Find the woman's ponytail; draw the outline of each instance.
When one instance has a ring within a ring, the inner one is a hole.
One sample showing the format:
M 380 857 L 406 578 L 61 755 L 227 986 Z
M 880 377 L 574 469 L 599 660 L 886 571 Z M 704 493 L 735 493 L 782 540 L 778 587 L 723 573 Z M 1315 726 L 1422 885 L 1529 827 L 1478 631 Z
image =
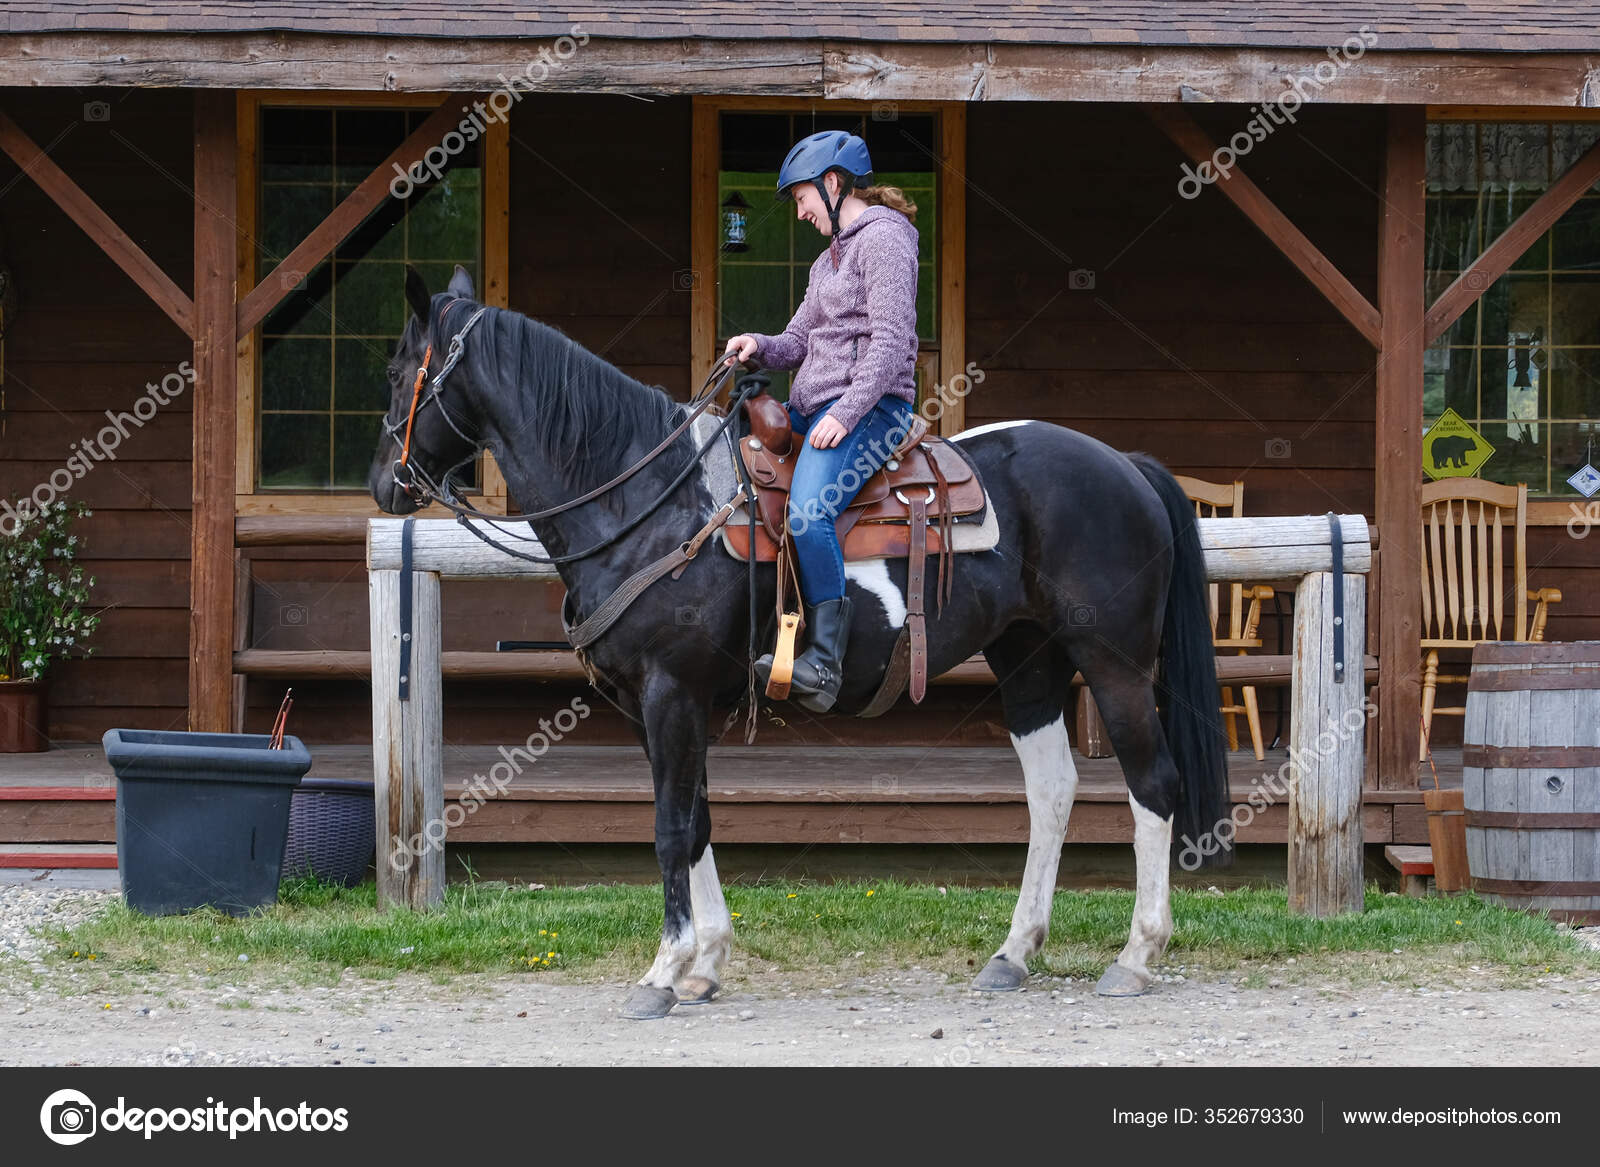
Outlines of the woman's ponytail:
M 876 185 L 857 189 L 852 194 L 868 204 L 886 206 L 905 215 L 908 220 L 914 223 L 917 210 L 916 204 L 909 199 L 902 190 L 893 186 Z

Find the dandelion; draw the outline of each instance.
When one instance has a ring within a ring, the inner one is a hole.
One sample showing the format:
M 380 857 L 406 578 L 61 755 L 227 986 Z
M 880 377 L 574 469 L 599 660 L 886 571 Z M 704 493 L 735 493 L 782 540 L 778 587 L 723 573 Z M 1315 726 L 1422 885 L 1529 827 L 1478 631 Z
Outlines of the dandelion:
M 742 914 L 738 912 L 730 912 L 730 918 L 742 918 Z
M 797 898 L 797 893 L 789 893 L 787 896 L 788 899 L 793 899 Z
M 552 950 L 547 953 L 547 957 L 552 958 L 556 956 L 556 952 Z
M 1455 922 L 1456 925 L 1462 925 L 1464 921 L 1457 919 Z
M 875 895 L 875 889 L 868 889 L 865 894 L 869 897 Z

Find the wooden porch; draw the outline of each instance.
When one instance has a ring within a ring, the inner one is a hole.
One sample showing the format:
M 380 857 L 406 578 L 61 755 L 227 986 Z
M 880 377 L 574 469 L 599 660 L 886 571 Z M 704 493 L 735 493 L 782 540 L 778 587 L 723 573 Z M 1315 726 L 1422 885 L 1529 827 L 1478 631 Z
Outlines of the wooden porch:
M 1020 768 L 1010 748 L 805 747 L 810 773 L 830 773 L 824 784 L 797 781 L 793 746 L 724 746 L 710 750 L 708 766 L 715 839 L 720 843 L 767 845 L 902 844 L 937 846 L 1026 843 L 1027 812 Z M 513 776 L 502 795 L 494 791 L 489 774 L 503 754 L 493 745 L 444 746 L 446 808 L 474 784 L 488 797 L 446 836 L 450 844 L 651 843 L 654 834 L 649 768 L 641 750 L 622 746 L 555 747 Z M 98 746 L 57 748 L 43 755 L 0 755 L 0 845 L 26 844 L 43 852 L 52 844 L 115 844 L 115 782 Z M 1068 844 L 1132 843 L 1132 826 L 1125 786 L 1114 758 L 1076 758 L 1080 781 Z M 1427 830 L 1420 789 L 1365 789 L 1362 795 L 1365 844 L 1426 844 Z M 1258 763 L 1244 750 L 1230 755 L 1231 795 L 1237 806 L 1257 790 L 1267 793 L 1288 753 L 1280 748 Z M 311 777 L 371 779 L 373 770 L 369 746 L 318 747 Z M 1242 843 L 1282 844 L 1287 840 L 1287 796 L 1266 807 L 1238 830 Z M 1460 749 L 1439 749 L 1434 757 L 1443 786 L 1461 785 Z M 1421 784 L 1431 785 L 1431 772 L 1423 765 Z

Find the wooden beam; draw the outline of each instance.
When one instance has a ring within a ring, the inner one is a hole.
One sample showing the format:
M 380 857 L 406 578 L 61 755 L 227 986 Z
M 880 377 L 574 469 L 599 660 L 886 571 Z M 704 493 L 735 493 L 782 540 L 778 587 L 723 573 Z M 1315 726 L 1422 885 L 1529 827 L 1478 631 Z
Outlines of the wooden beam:
M 1361 575 L 1321 572 L 1305 575 L 1295 589 L 1294 635 L 1288 824 L 1288 905 L 1291 911 L 1320 918 L 1362 910 L 1364 902 L 1364 861 L 1361 787 L 1364 770 L 1365 686 L 1359 678 L 1338 676 L 1333 648 L 1342 637 L 1347 663 L 1356 661 L 1365 642 L 1365 580 Z M 1334 626 L 1334 587 L 1343 587 L 1343 627 Z
M 398 571 L 378 571 L 369 576 L 370 633 L 373 657 L 372 707 L 377 855 L 377 895 L 380 908 L 401 907 L 422 911 L 442 905 L 445 884 L 443 796 L 440 577 L 435 573 L 411 573 L 412 590 L 409 691 L 405 700 L 399 696 L 401 645 L 401 583 Z
M 1378 251 L 1378 291 L 1384 331 L 1376 368 L 1375 519 L 1384 534 L 1382 588 L 1378 602 L 1381 633 L 1379 648 L 1378 780 L 1381 789 L 1416 787 L 1421 715 L 1420 666 L 1421 570 L 1421 449 L 1423 394 L 1423 366 L 1425 174 L 1425 117 L 1421 105 L 1395 107 L 1388 112 Z
M 707 373 L 721 348 L 717 331 L 719 231 L 718 178 L 720 166 L 720 115 L 715 98 L 697 96 L 692 102 L 690 197 L 690 328 L 691 362 L 688 383 L 695 386 Z M 727 403 L 733 388 L 731 381 L 719 394 L 719 403 Z
M 142 249 L 5 114 L 0 112 L 0 148 L 49 195 L 53 202 L 88 234 L 92 241 L 139 286 L 186 335 L 194 336 L 194 306 L 191 300 Z
M 1215 185 L 1269 240 L 1375 348 L 1381 344 L 1381 321 L 1377 310 L 1291 221 L 1273 205 L 1267 197 L 1236 165 L 1220 173 Z M 1148 115 L 1196 166 L 1210 167 L 1217 148 L 1206 133 L 1185 111 L 1170 105 L 1146 105 Z
M 1150 45 L 1064 45 L 1017 43 L 856 42 L 750 38 L 654 40 L 596 37 L 538 82 L 539 92 L 795 96 L 873 101 L 1050 100 L 1136 102 L 1179 101 L 1180 85 L 1190 85 L 1217 102 L 1250 103 L 1276 100 L 1290 82 L 1309 76 L 1329 59 L 1324 49 Z M 235 33 L 128 30 L 8 34 L 0 58 L 0 85 L 460 92 L 491 90 L 535 60 L 537 43 L 526 39 L 343 35 L 269 30 Z M 1310 102 L 1325 98 L 1347 104 L 1427 103 L 1572 108 L 1582 107 L 1594 55 L 1581 52 L 1374 51 L 1343 68 L 1324 93 L 1305 83 Z
M 385 200 L 391 196 L 390 187 L 397 177 L 394 167 L 406 172 L 415 164 L 464 118 L 460 107 L 471 103 L 458 97 L 447 99 L 348 195 L 311 233 L 273 268 L 238 304 L 237 331 L 241 336 L 252 331 L 291 291 Z
M 1432 344 L 1497 280 L 1600 179 L 1600 140 L 1592 145 L 1467 268 L 1428 308 L 1425 317 L 1424 345 Z
M 236 296 L 238 265 L 236 150 L 237 126 L 234 94 L 222 92 L 195 93 L 194 132 L 194 365 L 189 694 L 189 728 L 194 731 L 229 732 L 232 727 L 232 677 L 234 582 L 234 528 L 235 392 L 237 367 Z
M 939 302 L 940 386 L 945 391 L 944 409 L 938 420 L 937 432 L 947 436 L 965 429 L 967 395 L 973 387 L 966 375 L 965 302 L 967 285 L 966 258 L 967 111 L 964 104 L 953 102 L 939 111 L 940 144 L 939 151 Z

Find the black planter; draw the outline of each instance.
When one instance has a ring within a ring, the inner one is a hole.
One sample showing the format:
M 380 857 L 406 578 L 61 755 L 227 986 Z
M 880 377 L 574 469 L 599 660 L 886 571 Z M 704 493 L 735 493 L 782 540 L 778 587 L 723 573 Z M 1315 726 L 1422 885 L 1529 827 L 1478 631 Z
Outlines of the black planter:
M 178 914 L 208 904 L 235 916 L 276 901 L 293 790 L 312 763 L 309 753 L 297 738 L 285 736 L 282 750 L 270 749 L 270 735 L 218 734 L 112 729 L 103 736 L 104 751 L 117 777 L 117 832 L 118 858 L 125 899 L 130 907 L 150 915 Z

